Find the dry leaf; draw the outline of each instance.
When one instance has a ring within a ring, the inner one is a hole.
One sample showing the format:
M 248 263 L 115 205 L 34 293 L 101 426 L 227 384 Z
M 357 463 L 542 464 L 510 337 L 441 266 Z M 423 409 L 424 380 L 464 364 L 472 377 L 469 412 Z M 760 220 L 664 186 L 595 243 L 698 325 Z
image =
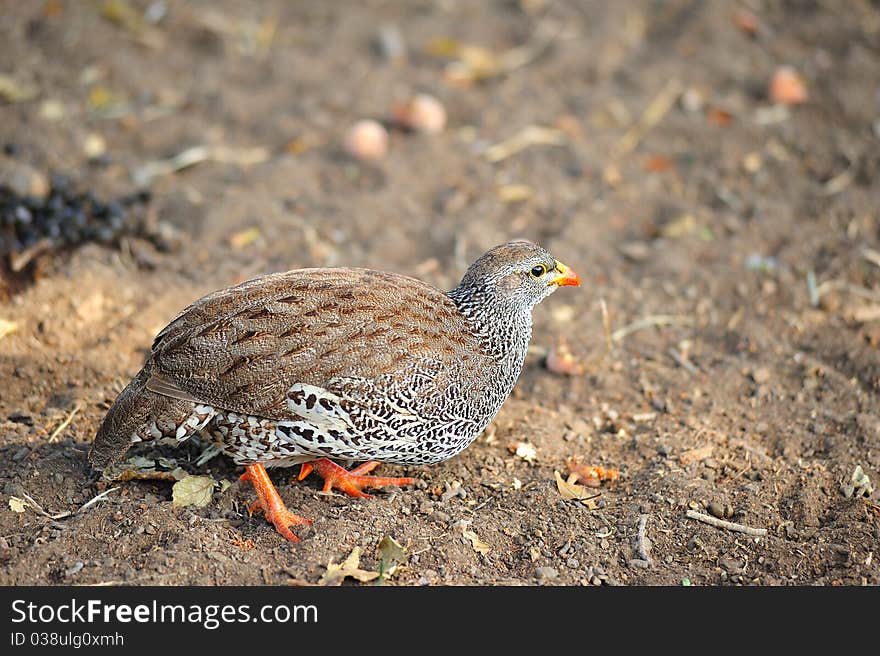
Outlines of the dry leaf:
M 115 481 L 142 480 L 157 480 L 180 481 L 189 475 L 186 471 L 179 467 L 175 460 L 167 458 L 149 458 L 142 456 L 135 456 L 104 470 L 103 478 Z
M 14 103 L 21 102 L 33 99 L 38 93 L 38 89 L 32 85 L 19 83 L 13 78 L 5 74 L 0 74 L 0 99 L 8 103 Z
M 672 239 L 683 237 L 695 231 L 697 227 L 697 222 L 695 217 L 690 214 L 684 214 L 674 219 L 661 228 L 661 234 L 665 237 Z
M 11 496 L 9 500 L 9 506 L 12 511 L 18 513 L 23 513 L 27 507 L 25 502 L 21 499 L 15 496 Z
M 554 474 L 558 491 L 564 499 L 571 500 L 577 500 L 589 508 L 594 509 L 597 507 L 594 500 L 598 495 L 591 492 L 588 488 L 562 479 L 561 475 L 557 469 Z
M 592 466 L 581 463 L 577 457 L 571 457 L 566 460 L 566 465 L 570 472 L 577 477 L 575 481 L 590 487 L 599 487 L 602 480 L 611 481 L 616 481 L 619 477 L 619 470 L 615 468 L 606 468 L 599 466 Z
M 534 195 L 534 191 L 530 186 L 521 184 L 515 184 L 511 185 L 506 185 L 502 186 L 497 189 L 497 195 L 500 201 L 504 203 L 512 203 L 524 201 L 529 199 Z
M 485 555 L 491 551 L 491 547 L 480 539 L 473 531 L 465 530 L 463 532 L 463 536 L 470 541 L 474 550 L 479 553 Z
M 700 447 L 683 452 L 679 456 L 679 462 L 684 466 L 704 460 L 712 455 L 713 451 L 713 445 L 705 445 L 707 446 Z
M 10 334 L 16 330 L 18 326 L 15 322 L 3 319 L 0 319 L 0 339 Z
M 380 563 L 379 570 L 382 577 L 391 577 L 399 565 L 406 557 L 406 552 L 403 546 L 390 536 L 385 536 L 378 545 L 378 549 L 380 556 Z
M 345 560 L 340 564 L 336 564 L 331 561 L 329 562 L 325 573 L 318 582 L 319 585 L 328 586 L 337 586 L 341 585 L 345 578 L 350 577 L 354 578 L 361 582 L 369 582 L 379 577 L 379 572 L 372 572 L 360 569 L 359 567 L 360 547 L 356 546 Z
M 675 164 L 674 160 L 668 156 L 660 155 L 655 155 L 648 157 L 644 164 L 646 170 L 650 172 L 661 173 L 669 170 L 673 168 Z
M 175 506 L 189 506 L 204 507 L 210 502 L 212 498 L 215 481 L 211 476 L 197 476 L 189 475 L 174 484 L 172 488 L 172 504 Z
M 789 66 L 781 66 L 775 72 L 770 82 L 769 89 L 769 94 L 771 99 L 774 103 L 786 105 L 806 103 L 808 99 L 808 93 L 806 85 L 801 75 L 793 68 Z
M 707 117 L 710 123 L 718 127 L 725 127 L 729 126 L 733 118 L 731 113 L 717 107 L 710 107 L 707 112 Z

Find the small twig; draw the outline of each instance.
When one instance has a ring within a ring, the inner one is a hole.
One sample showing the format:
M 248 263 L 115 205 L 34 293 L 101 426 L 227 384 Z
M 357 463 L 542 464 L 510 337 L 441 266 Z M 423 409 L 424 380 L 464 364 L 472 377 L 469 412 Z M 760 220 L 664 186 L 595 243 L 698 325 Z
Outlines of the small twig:
M 112 492 L 118 490 L 120 487 L 113 487 L 97 495 L 74 511 L 65 511 L 58 513 L 49 513 L 35 500 L 31 496 L 24 492 L 21 493 L 22 496 L 32 510 L 45 517 L 54 520 L 64 519 L 81 512 L 85 510 Z
M 815 273 L 813 269 L 811 269 L 807 272 L 806 279 L 810 305 L 813 307 L 819 307 L 820 295 L 817 285 Z
M 652 559 L 650 555 L 651 545 L 650 541 L 646 535 L 646 525 L 649 515 L 645 514 L 640 516 L 637 538 L 637 550 L 639 558 L 645 561 L 650 565 L 653 563 Z
M 854 165 L 851 166 L 829 180 L 821 187 L 821 194 L 828 196 L 834 195 L 846 189 L 855 180 L 855 174 Z
M 53 443 L 58 436 L 71 422 L 74 417 L 81 408 L 78 402 L 71 412 L 59 426 L 53 431 L 48 440 L 49 443 Z
M 35 500 L 31 496 L 24 492 L 21 492 L 22 496 L 31 508 L 33 510 L 39 514 L 50 519 L 55 520 L 66 518 L 72 514 L 70 511 L 65 511 L 61 513 L 53 514 L 49 513 Z
M 534 145 L 541 145 L 562 146 L 566 141 L 566 134 L 560 130 L 537 125 L 529 125 L 513 136 L 506 140 L 495 144 L 486 149 L 484 155 L 491 163 L 497 163 Z
M 697 512 L 689 509 L 686 514 L 688 518 L 694 519 L 719 528 L 723 528 L 753 536 L 767 536 L 767 530 L 762 528 L 755 528 L 740 524 L 719 519 L 712 516 Z
M 647 328 L 655 326 L 664 326 L 678 324 L 688 324 L 692 323 L 691 318 L 672 315 L 649 315 L 614 331 L 611 335 L 612 341 L 619 341 L 631 333 Z
M 668 353 L 675 363 L 693 375 L 700 373 L 698 368 L 696 367 L 673 347 L 669 347 Z
M 604 296 L 600 300 L 600 304 L 603 328 L 606 342 L 606 349 L 609 353 L 612 349 L 613 343 L 610 318 Z
M 877 266 L 880 267 L 880 252 L 870 248 L 865 248 L 862 252 L 862 256 L 864 259 Z
M 880 302 L 880 293 L 870 289 L 857 285 L 852 284 L 842 280 L 830 280 L 819 284 L 816 289 L 816 293 L 819 298 L 829 291 L 837 290 L 844 291 L 869 300 Z
M 79 513 L 85 510 L 94 504 L 98 501 L 102 499 L 107 495 L 119 489 L 119 487 L 113 487 L 97 495 L 90 500 L 84 504 L 77 510 L 73 514 Z
M 676 78 L 672 78 L 648 106 L 637 121 L 621 138 L 615 146 L 614 153 L 618 157 L 634 150 L 650 130 L 662 121 L 662 120 L 675 104 L 681 92 L 681 82 Z

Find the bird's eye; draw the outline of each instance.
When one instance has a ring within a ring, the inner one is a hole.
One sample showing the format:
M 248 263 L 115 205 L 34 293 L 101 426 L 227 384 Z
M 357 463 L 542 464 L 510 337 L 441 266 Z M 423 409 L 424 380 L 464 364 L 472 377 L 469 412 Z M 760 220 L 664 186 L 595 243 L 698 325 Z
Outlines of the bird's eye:
M 532 268 L 530 272 L 532 276 L 538 278 L 542 276 L 547 272 L 547 268 L 543 264 L 539 264 Z

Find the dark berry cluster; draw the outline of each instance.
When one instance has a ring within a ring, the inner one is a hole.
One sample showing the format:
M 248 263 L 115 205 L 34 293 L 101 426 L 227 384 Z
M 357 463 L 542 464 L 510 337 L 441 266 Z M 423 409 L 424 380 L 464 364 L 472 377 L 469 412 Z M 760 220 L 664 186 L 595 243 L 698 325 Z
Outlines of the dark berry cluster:
M 140 222 L 133 217 L 132 209 L 149 201 L 149 192 L 139 192 L 105 202 L 96 197 L 92 192 L 77 192 L 67 177 L 57 174 L 52 176 L 50 191 L 45 198 L 19 195 L 6 185 L 0 184 L 0 257 L 26 251 L 41 242 L 48 242 L 48 250 L 55 250 L 91 241 L 108 244 L 112 243 L 125 234 L 138 233 Z

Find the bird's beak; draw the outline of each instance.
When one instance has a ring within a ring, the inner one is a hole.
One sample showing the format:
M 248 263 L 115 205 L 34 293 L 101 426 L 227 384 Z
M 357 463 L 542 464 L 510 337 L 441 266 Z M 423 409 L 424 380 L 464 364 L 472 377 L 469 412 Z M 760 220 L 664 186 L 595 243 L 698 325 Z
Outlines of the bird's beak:
M 559 261 L 555 259 L 557 276 L 550 280 L 550 284 L 554 284 L 558 286 L 580 286 L 580 278 L 575 272 Z

